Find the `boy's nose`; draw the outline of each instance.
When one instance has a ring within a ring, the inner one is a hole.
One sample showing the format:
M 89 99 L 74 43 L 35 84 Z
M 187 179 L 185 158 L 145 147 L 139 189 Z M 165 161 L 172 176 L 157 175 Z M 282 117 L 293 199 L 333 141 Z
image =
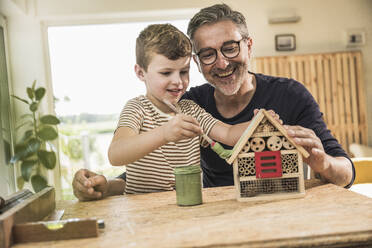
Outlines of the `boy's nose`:
M 182 85 L 183 83 L 181 76 L 177 74 L 177 75 L 174 76 L 172 80 L 172 82 L 178 85 Z
M 179 89 L 183 87 L 183 82 L 181 78 L 182 77 L 177 76 L 175 77 L 173 77 L 172 80 L 172 84 L 178 88 Z

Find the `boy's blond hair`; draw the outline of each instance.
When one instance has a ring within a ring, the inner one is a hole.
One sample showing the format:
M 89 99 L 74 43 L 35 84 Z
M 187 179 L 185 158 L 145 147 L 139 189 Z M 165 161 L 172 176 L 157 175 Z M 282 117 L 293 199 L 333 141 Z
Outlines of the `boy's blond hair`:
M 145 28 L 139 35 L 136 40 L 136 63 L 146 71 L 154 53 L 163 55 L 164 56 L 171 60 L 176 60 L 183 57 L 191 56 L 192 48 L 190 41 L 186 35 L 171 24 L 153 24 Z

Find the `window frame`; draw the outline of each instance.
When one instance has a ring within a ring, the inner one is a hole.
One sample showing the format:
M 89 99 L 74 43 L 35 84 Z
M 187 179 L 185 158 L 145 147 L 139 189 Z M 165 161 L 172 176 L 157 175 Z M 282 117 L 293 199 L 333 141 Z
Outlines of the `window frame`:
M 13 101 L 9 98 L 12 94 L 12 86 L 10 73 L 9 52 L 7 34 L 7 22 L 5 18 L 0 14 L 0 26 L 3 30 L 4 42 L 5 64 L 6 68 L 6 77 L 8 92 L 6 92 L 9 103 L 8 119 L 9 119 L 9 139 L 10 156 L 13 156 L 14 152 L 14 117 L 13 112 L 14 114 L 14 108 Z M 10 165 L 11 164 L 6 164 L 5 157 L 5 152 L 3 142 L 3 136 L 1 132 L 0 139 L 0 165 L 4 164 L 6 166 L 1 166 L 0 171 L 2 175 L 8 175 L 3 178 L 0 178 L 0 185 L 4 184 L 7 187 L 1 187 L 2 189 L 0 192 L 2 196 L 4 194 L 9 195 L 13 193 L 17 190 L 16 181 L 16 171 L 15 167 Z M 2 133 L 2 123 L 0 123 L 1 131 Z M 1 180 L 6 179 L 3 181 Z

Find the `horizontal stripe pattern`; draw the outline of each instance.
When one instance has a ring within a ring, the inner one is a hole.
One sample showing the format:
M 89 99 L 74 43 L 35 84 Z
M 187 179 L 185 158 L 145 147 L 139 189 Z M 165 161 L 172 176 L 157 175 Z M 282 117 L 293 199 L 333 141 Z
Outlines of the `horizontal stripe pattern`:
M 175 167 L 182 166 L 200 164 L 200 144 L 205 145 L 205 140 L 199 137 L 195 137 L 191 139 L 182 140 L 176 143 L 172 142 L 166 144 L 133 163 L 126 165 L 127 174 L 126 193 L 147 193 L 161 191 L 173 190 L 175 186 L 175 179 L 173 171 Z M 119 118 L 118 127 L 129 127 L 139 134 L 153 129 L 162 125 L 170 120 L 172 116 L 164 113 L 155 106 L 144 96 L 139 96 L 128 101 L 121 113 Z M 212 116 L 199 106 L 190 100 L 182 100 L 178 103 L 181 112 L 194 117 L 199 123 L 204 132 L 208 134 L 213 126 L 217 121 Z

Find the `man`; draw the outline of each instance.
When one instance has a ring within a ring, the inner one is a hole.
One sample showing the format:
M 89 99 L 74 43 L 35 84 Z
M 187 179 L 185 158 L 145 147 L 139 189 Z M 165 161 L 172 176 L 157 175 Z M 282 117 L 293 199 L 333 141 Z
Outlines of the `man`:
M 192 41 L 195 54 L 194 59 L 200 71 L 209 83 L 190 89 L 183 97 L 194 101 L 217 119 L 229 124 L 235 124 L 250 120 L 253 116 L 253 110 L 257 108 L 273 109 L 280 117 L 286 125 L 287 131 L 297 144 L 302 145 L 310 153 L 310 157 L 304 160 L 322 179 L 340 186 L 350 187 L 354 180 L 355 171 L 351 161 L 336 140 L 330 133 L 323 120 L 317 104 L 311 95 L 302 84 L 290 79 L 273 77 L 249 72 L 248 68 L 251 56 L 253 42 L 249 35 L 244 16 L 223 3 L 202 9 L 190 21 L 187 33 Z M 80 200 L 98 199 L 110 195 L 123 193 L 125 186 L 125 174 L 116 179 L 107 181 L 104 176 L 85 170 L 80 170 L 75 175 L 73 183 L 74 193 Z M 233 185 L 232 167 L 219 157 L 209 148 L 201 148 L 201 164 L 203 171 L 203 187 Z

